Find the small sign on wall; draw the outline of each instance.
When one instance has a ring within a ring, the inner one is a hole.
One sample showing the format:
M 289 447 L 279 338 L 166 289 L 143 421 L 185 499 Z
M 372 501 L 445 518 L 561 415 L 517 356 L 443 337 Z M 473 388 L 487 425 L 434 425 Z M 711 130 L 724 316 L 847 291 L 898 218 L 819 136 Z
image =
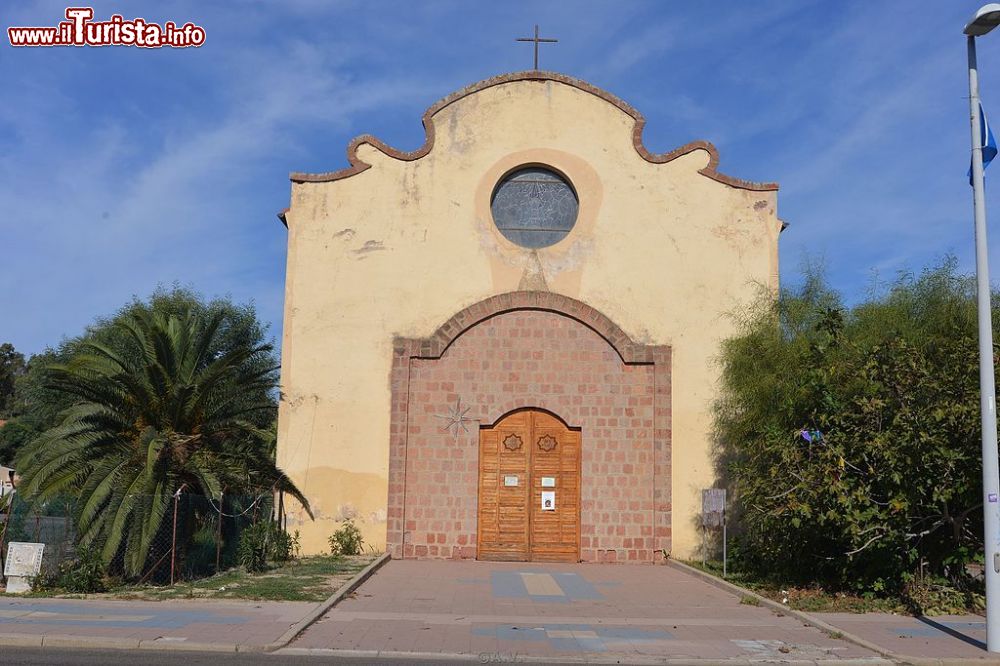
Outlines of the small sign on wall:
M 703 564 L 705 563 L 708 547 L 705 533 L 708 528 L 722 527 L 722 542 L 723 576 L 727 576 L 727 535 L 726 512 L 726 489 L 711 488 L 702 490 L 702 519 L 703 535 L 702 554 Z
M 543 491 L 541 494 L 541 509 L 544 511 L 555 511 L 556 507 L 555 502 L 555 491 Z
M 703 527 L 720 527 L 724 525 L 724 520 L 726 501 L 726 489 L 713 488 L 702 490 L 702 506 L 702 521 Z
M 555 487 L 556 483 L 555 482 L 555 477 L 542 477 L 541 482 L 541 487 Z
M 519 485 L 519 477 L 515 475 L 506 475 L 504 478 L 504 485 L 507 487 L 515 487 Z

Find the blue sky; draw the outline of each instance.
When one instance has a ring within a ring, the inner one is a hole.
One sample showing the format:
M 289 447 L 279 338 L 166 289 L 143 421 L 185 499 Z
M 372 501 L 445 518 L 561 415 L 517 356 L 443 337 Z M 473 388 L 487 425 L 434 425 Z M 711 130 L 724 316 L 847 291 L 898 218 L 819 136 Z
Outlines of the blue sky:
M 344 146 L 358 133 L 372 133 L 400 149 L 413 150 L 424 140 L 419 117 L 432 102 L 476 80 L 531 67 L 531 46 L 512 41 L 531 32 L 535 22 L 560 44 L 542 47 L 541 67 L 580 77 L 625 99 L 647 116 L 645 144 L 658 153 L 699 138 L 713 141 L 721 153 L 721 171 L 741 178 L 780 182 L 779 215 L 791 225 L 781 240 L 782 280 L 793 283 L 806 256 L 822 259 L 832 283 L 851 301 L 863 297 L 875 278 L 885 281 L 954 252 L 964 270 L 973 270 L 971 192 L 966 179 L 969 143 L 965 38 L 960 31 L 980 2 L 895 1 L 616 2 L 322 1 L 137 2 L 95 2 L 97 20 L 118 13 L 159 23 L 192 21 L 206 28 L 207 43 L 199 49 L 74 48 L 18 49 L 0 45 L 0 211 L 1 339 L 30 354 L 78 333 L 96 317 L 111 314 L 133 295 L 146 296 L 159 284 L 181 283 L 207 294 L 254 301 L 276 338 L 280 334 L 286 233 L 274 215 L 289 203 L 289 171 L 329 171 L 346 165 Z M 1000 31 L 978 41 L 984 103 L 1000 123 Z M 2 25 L 56 25 L 66 3 L 18 2 L 0 8 Z M 1000 276 L 1000 228 L 992 227 L 994 273 Z M 1000 199 L 995 187 L 986 192 L 994 220 L 1000 220 Z

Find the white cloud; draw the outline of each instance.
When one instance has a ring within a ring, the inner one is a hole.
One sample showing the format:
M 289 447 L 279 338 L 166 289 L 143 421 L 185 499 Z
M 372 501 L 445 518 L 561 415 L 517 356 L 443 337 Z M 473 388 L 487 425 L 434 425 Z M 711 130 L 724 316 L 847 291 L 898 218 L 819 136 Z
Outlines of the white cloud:
M 0 155 L 0 206 L 9 216 L 4 225 L 8 250 L 0 285 L 20 316 L 5 321 L 0 337 L 31 353 L 58 342 L 61 334 L 74 334 L 95 317 L 115 310 L 134 294 L 144 295 L 159 283 L 181 282 L 214 294 L 231 294 L 240 300 L 256 299 L 262 315 L 280 325 L 285 232 L 273 215 L 288 203 L 287 169 L 274 170 L 292 155 L 309 153 L 308 138 L 299 128 L 319 134 L 345 131 L 357 115 L 373 108 L 396 105 L 427 94 L 417 80 L 358 81 L 346 69 L 335 47 L 288 41 L 278 49 L 234 51 L 216 66 L 224 69 L 224 88 L 212 92 L 218 103 L 207 109 L 193 93 L 188 107 L 171 114 L 157 114 L 153 104 L 148 124 L 121 117 L 73 132 L 59 132 L 60 117 L 77 101 L 54 84 L 51 90 L 24 76 L 19 82 L 22 104 L 7 106 L 0 119 L 16 137 L 15 148 Z M 342 152 L 329 156 L 331 169 L 345 165 Z M 261 198 L 261 191 L 273 193 L 269 200 Z

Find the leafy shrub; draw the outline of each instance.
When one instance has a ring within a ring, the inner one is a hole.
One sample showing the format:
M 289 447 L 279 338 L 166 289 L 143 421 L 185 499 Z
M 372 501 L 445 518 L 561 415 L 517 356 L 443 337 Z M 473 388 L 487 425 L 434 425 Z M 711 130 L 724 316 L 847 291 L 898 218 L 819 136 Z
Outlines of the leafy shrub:
M 99 552 L 92 549 L 80 549 L 74 559 L 62 562 L 56 571 L 49 575 L 41 574 L 33 581 L 32 586 L 36 589 L 62 590 L 67 592 L 84 594 L 106 592 L 109 586 L 109 579 L 107 571 Z
M 352 519 L 347 519 L 340 528 L 338 528 L 328 540 L 332 555 L 357 555 L 361 553 L 364 542 L 360 530 L 355 524 Z
M 741 333 L 723 344 L 722 355 L 722 394 L 717 406 L 718 461 L 733 496 L 738 545 L 734 550 L 740 568 L 768 578 L 825 585 L 875 597 L 902 594 L 922 569 L 961 590 L 972 586 L 966 565 L 983 557 L 975 280 L 956 274 L 954 259 L 918 276 L 904 275 L 887 291 L 848 308 L 816 273 L 798 290 L 784 290 L 776 301 L 767 297 L 743 319 Z
M 271 545 L 271 559 L 276 562 L 287 562 L 296 558 L 298 555 L 300 547 L 299 542 L 299 535 L 297 530 L 292 534 L 280 529 L 275 528 L 273 541 Z
M 985 612 L 985 597 L 982 590 L 961 590 L 949 585 L 943 579 L 933 582 L 915 583 L 907 586 L 903 598 L 908 610 L 914 614 L 931 616 L 938 615 L 963 614 L 971 611 L 981 613 Z
M 266 569 L 268 540 L 271 533 L 268 522 L 259 522 L 243 530 L 240 536 L 237 556 L 239 564 L 249 572 L 259 572 Z
M 268 519 L 254 524 L 243 530 L 240 537 L 237 553 L 238 562 L 250 573 L 264 571 L 267 567 L 269 562 L 284 562 L 294 558 L 297 554 L 299 546 L 299 538 L 297 533 L 290 535 Z

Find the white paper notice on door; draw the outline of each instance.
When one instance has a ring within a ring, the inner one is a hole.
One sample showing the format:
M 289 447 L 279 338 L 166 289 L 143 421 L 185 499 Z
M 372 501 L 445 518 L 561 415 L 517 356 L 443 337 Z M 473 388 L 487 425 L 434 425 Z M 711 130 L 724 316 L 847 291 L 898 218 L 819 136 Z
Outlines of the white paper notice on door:
M 542 477 L 541 482 L 541 487 L 555 487 L 556 483 L 555 482 L 555 477 Z
M 556 507 L 555 502 L 555 491 L 543 491 L 541 494 L 541 509 L 544 511 L 554 511 Z
M 518 486 L 519 478 L 515 475 L 506 475 L 504 478 L 504 485 L 507 487 L 514 487 Z

